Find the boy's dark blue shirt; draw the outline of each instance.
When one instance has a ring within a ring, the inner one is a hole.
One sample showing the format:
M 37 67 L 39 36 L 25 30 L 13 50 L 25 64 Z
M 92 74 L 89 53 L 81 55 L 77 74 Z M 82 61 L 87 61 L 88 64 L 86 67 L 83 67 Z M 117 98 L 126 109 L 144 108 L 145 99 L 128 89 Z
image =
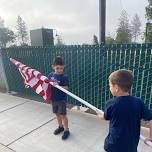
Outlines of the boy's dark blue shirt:
M 104 149 L 108 152 L 137 152 L 137 148 L 140 136 L 140 123 L 141 119 L 148 120 L 152 120 L 152 114 L 144 104 L 142 100 L 138 98 L 131 96 L 119 96 L 121 97 L 116 97 L 107 101 L 105 107 L 104 116 L 106 120 L 110 120 L 109 129 L 109 133 L 105 140 Z
M 52 72 L 48 75 L 48 79 L 53 82 L 57 82 L 60 86 L 69 86 L 69 84 L 68 77 L 63 74 L 57 74 L 53 72 Z M 51 87 L 51 99 L 53 102 L 58 101 L 66 101 L 67 99 L 67 95 L 62 91 L 52 86 Z

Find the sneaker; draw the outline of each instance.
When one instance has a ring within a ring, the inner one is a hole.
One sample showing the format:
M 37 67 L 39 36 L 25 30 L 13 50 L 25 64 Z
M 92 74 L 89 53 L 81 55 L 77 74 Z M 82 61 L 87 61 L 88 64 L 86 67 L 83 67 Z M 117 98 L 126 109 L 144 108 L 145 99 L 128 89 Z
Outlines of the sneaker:
M 63 131 L 64 131 L 64 128 L 59 126 L 54 132 L 54 135 L 57 135 Z
M 67 130 L 68 131 L 64 131 L 64 133 L 62 137 L 62 140 L 64 140 L 68 138 L 70 134 L 71 133 Z

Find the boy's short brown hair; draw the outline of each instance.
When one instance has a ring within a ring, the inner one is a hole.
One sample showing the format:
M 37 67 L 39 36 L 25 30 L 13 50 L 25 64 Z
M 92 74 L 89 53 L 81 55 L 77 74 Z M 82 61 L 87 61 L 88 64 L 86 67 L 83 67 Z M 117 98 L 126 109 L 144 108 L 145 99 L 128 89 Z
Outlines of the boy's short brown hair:
M 56 59 L 53 60 L 53 66 L 60 65 L 60 66 L 64 66 L 64 63 L 62 57 L 58 56 L 54 58 Z
M 128 92 L 129 92 L 133 83 L 133 76 L 131 71 L 126 69 L 121 69 L 119 70 L 118 70 L 110 74 L 109 78 L 109 82 L 110 81 L 112 85 L 116 85 L 115 84 L 119 86 L 123 91 Z

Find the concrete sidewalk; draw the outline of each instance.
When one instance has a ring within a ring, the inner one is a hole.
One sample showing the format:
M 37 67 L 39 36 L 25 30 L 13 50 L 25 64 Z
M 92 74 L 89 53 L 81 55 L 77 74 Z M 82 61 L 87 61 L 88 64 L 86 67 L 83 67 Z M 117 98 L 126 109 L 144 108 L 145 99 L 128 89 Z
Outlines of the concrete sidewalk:
M 71 110 L 68 110 L 69 124 L 71 135 L 68 140 L 64 141 L 61 140 L 61 135 L 56 136 L 52 134 L 54 130 L 57 126 L 55 116 L 51 111 L 50 105 L 45 104 L 35 101 L 21 98 L 6 94 L 0 92 L 0 152 L 62 152 L 104 152 L 103 147 L 104 139 L 107 134 L 108 127 L 108 123 L 104 121 L 101 122 L 95 115 L 80 112 Z M 139 147 L 139 152 L 152 152 L 151 148 L 140 142 Z M 148 133 L 144 129 L 144 134 Z

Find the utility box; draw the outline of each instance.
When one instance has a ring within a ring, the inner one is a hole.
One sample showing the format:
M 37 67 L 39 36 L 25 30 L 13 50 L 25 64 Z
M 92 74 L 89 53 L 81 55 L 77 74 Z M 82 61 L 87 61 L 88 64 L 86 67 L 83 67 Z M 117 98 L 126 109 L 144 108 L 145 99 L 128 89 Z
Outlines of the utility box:
M 53 29 L 42 28 L 40 29 L 30 30 L 30 36 L 31 42 L 31 46 L 40 46 L 44 47 L 48 46 L 52 46 L 54 45 L 53 30 Z

